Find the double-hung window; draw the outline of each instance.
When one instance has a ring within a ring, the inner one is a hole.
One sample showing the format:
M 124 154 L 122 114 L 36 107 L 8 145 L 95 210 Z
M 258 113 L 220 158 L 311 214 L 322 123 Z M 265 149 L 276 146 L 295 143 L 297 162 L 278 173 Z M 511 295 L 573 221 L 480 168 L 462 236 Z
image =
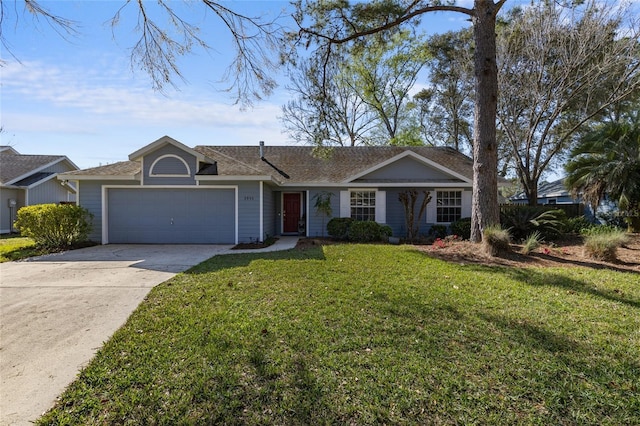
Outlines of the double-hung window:
M 436 223 L 449 223 L 454 222 L 460 219 L 462 214 L 462 191 L 458 190 L 448 190 L 444 191 L 436 191 Z
M 365 221 L 376 221 L 376 191 L 350 191 L 350 217 L 356 220 Z

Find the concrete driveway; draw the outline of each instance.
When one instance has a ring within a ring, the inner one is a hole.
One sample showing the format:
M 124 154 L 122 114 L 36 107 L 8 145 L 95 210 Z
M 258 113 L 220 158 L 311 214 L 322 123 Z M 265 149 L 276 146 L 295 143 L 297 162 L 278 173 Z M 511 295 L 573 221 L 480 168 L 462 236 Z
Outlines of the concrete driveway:
M 54 404 L 56 398 L 75 377 L 80 369 L 85 366 L 102 344 L 118 329 L 154 286 L 195 265 L 217 254 L 228 252 L 231 246 L 185 245 L 107 245 L 92 247 L 23 261 L 0 264 L 0 425 L 29 425 Z

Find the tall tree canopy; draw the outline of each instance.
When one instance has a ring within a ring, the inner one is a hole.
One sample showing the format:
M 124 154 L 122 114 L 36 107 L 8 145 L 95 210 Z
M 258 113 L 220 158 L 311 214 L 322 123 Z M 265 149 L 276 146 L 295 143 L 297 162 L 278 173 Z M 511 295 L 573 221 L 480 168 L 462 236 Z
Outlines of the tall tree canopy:
M 413 128 L 409 94 L 426 59 L 428 52 L 418 36 L 408 30 L 399 30 L 384 37 L 375 37 L 350 46 L 340 45 L 330 57 L 315 55 L 295 62 L 291 68 L 291 82 L 288 87 L 294 98 L 283 107 L 282 122 L 290 136 L 296 140 L 321 146 L 332 145 L 350 146 L 393 143 L 402 144 Z M 421 143 L 416 136 L 414 143 Z
M 502 27 L 498 37 L 498 53 L 500 99 L 498 106 L 499 127 L 505 136 L 516 173 L 531 204 L 536 204 L 538 182 L 545 172 L 572 144 L 579 133 L 590 121 L 602 118 L 605 111 L 640 91 L 640 46 L 638 38 L 637 17 L 626 16 L 627 9 L 604 7 L 592 0 L 583 5 L 563 8 L 554 2 L 541 2 L 523 9 L 513 9 L 509 15 L 508 23 Z
M 496 112 L 498 95 L 497 84 L 496 46 L 496 18 L 505 1 L 474 0 L 473 7 L 463 7 L 437 1 L 414 0 L 410 1 L 376 0 L 371 2 L 351 4 L 344 0 L 298 2 L 296 19 L 300 28 L 299 39 L 302 44 L 315 46 L 317 54 L 328 62 L 337 45 L 347 44 L 410 24 L 428 14 L 447 11 L 461 13 L 469 16 L 473 23 L 475 92 L 474 111 L 474 131 L 473 154 L 474 166 L 471 240 L 480 241 L 482 237 L 482 230 L 488 226 L 499 223 L 497 175 Z M 315 17 L 310 21 L 309 16 Z

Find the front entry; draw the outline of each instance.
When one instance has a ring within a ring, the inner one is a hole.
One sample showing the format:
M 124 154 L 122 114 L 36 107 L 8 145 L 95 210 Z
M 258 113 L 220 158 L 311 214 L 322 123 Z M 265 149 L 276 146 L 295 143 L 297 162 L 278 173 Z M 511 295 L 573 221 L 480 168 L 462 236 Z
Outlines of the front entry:
M 282 211 L 283 219 L 283 233 L 298 233 L 298 224 L 301 217 L 301 201 L 302 193 L 283 193 L 283 207 Z

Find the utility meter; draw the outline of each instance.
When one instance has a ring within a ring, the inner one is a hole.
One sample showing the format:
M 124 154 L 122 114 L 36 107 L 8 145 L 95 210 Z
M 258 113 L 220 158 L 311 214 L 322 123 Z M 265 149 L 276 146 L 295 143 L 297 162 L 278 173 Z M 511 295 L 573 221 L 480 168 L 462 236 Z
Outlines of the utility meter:
M 11 207 L 16 207 L 17 203 L 15 199 L 8 199 L 8 207 L 13 208 Z

